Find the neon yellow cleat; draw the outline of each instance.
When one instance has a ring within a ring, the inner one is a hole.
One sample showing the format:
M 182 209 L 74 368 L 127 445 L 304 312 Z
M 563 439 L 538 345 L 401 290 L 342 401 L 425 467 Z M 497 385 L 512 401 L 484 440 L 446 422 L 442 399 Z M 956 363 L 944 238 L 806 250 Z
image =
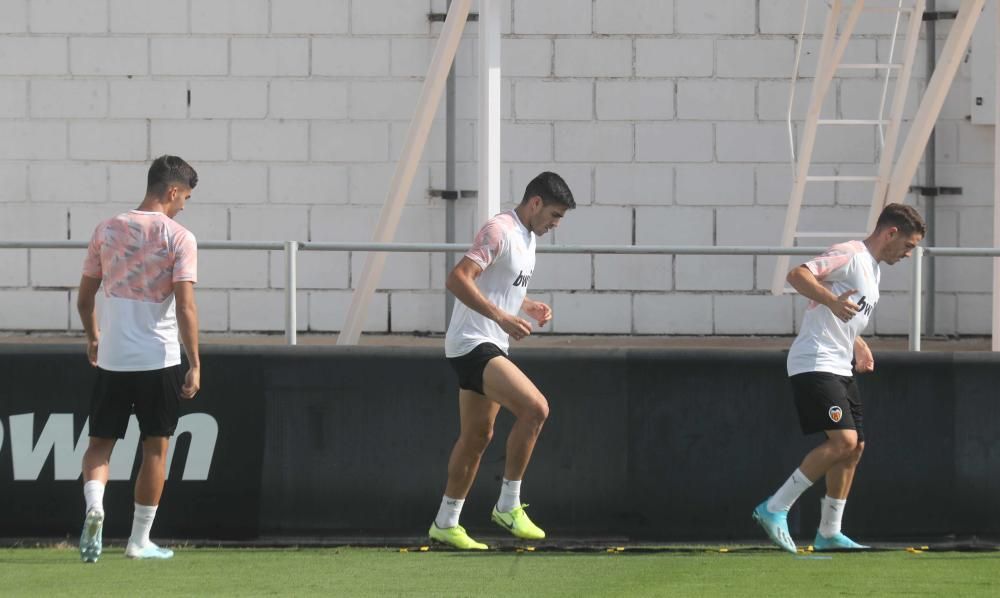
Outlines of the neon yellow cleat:
M 432 525 L 429 531 L 429 537 L 433 540 L 453 547 L 462 550 L 487 550 L 490 548 L 486 544 L 480 543 L 469 537 L 465 529 L 459 525 L 454 527 L 441 529 L 437 526 L 435 521 Z
M 492 520 L 518 538 L 530 540 L 540 540 L 545 538 L 545 532 L 531 521 L 525 512 L 527 504 L 516 507 L 511 512 L 500 512 L 494 507 L 492 513 Z

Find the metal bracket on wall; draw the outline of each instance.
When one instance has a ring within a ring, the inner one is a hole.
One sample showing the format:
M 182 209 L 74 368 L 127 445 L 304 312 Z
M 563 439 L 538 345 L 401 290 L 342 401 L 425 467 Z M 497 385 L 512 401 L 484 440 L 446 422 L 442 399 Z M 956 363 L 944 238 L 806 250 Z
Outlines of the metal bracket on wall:
M 963 191 L 963 187 L 939 187 L 911 186 L 910 191 L 926 197 L 935 197 L 945 195 L 961 195 Z
M 923 21 L 953 20 L 957 18 L 958 12 L 956 11 L 925 11 L 923 15 Z
M 477 198 L 478 194 L 477 190 L 451 190 L 429 189 L 428 193 L 431 198 L 439 198 L 451 200 L 456 200 L 460 198 Z
M 428 13 L 428 20 L 431 22 L 443 22 L 446 20 L 447 14 L 445 13 Z M 472 13 L 470 12 L 467 20 L 472 22 L 476 22 L 480 19 L 478 13 Z

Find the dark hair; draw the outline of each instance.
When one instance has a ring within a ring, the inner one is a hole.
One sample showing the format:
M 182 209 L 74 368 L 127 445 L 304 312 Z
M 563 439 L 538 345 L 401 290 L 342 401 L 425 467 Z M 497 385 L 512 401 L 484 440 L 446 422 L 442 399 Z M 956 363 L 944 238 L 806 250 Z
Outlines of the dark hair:
M 164 155 L 155 159 L 149 169 L 147 179 L 147 195 L 162 196 L 172 184 L 180 183 L 192 189 L 197 185 L 198 177 L 194 169 L 180 157 L 169 155 Z
M 571 191 L 566 183 L 559 175 L 552 172 L 543 172 L 534 178 L 527 186 L 521 203 L 526 202 L 533 197 L 539 196 L 545 204 L 557 203 L 565 206 L 570 209 L 574 209 L 576 204 Z
M 888 227 L 895 227 L 901 232 L 906 235 L 911 235 L 915 233 L 920 233 L 923 237 L 926 233 L 926 225 L 923 219 L 917 211 L 911 206 L 897 203 L 893 203 L 886 206 L 881 213 L 878 219 L 875 229 L 876 231 L 884 229 Z

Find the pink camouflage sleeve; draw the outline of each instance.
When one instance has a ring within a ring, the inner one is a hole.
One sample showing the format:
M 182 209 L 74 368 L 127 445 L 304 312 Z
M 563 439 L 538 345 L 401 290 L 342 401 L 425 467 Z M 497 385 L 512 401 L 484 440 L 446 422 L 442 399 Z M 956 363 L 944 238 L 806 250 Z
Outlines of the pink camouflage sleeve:
M 858 249 L 851 243 L 842 243 L 833 246 L 821 255 L 813 258 L 803 264 L 811 271 L 819 281 L 835 281 L 842 280 L 846 274 L 847 267 L 853 257 L 858 253 Z
M 175 241 L 176 245 L 174 251 L 174 265 L 172 278 L 173 282 L 197 282 L 197 244 L 195 236 L 187 230 L 181 230 L 177 235 Z
M 495 221 L 491 221 L 486 224 L 477 234 L 472 246 L 464 255 L 485 270 L 492 263 L 501 252 L 504 239 L 504 233 L 502 227 Z
M 82 274 L 88 277 L 98 279 L 102 279 L 103 275 L 101 261 L 100 232 L 103 227 L 103 222 L 95 230 L 91 238 L 83 265 Z

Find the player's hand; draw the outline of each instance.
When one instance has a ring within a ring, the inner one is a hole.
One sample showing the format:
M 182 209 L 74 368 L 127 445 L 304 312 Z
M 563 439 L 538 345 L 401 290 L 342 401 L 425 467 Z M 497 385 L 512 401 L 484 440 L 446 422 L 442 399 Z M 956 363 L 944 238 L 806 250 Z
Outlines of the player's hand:
M 552 319 L 552 310 L 548 305 L 537 301 L 533 301 L 529 303 L 526 302 L 523 309 L 530 317 L 534 318 L 540 327 L 543 326 Z
M 855 370 L 859 373 L 866 373 L 874 371 L 874 360 L 873 355 L 868 345 L 863 342 L 857 342 L 855 348 Z
M 836 300 L 827 306 L 837 318 L 844 322 L 849 322 L 856 314 L 860 310 L 859 306 L 850 300 L 851 295 L 857 293 L 857 289 L 852 289 L 845 292 L 838 296 Z
M 97 367 L 98 349 L 99 341 L 96 339 L 91 341 L 88 340 L 87 349 L 87 357 L 89 362 L 92 367 Z
M 185 378 L 185 382 L 181 390 L 181 398 L 186 399 L 193 399 L 200 388 L 200 367 L 191 367 L 187 372 Z
M 526 320 L 517 316 L 507 314 L 498 321 L 502 330 L 516 340 L 520 340 L 531 334 L 532 327 L 530 323 Z

